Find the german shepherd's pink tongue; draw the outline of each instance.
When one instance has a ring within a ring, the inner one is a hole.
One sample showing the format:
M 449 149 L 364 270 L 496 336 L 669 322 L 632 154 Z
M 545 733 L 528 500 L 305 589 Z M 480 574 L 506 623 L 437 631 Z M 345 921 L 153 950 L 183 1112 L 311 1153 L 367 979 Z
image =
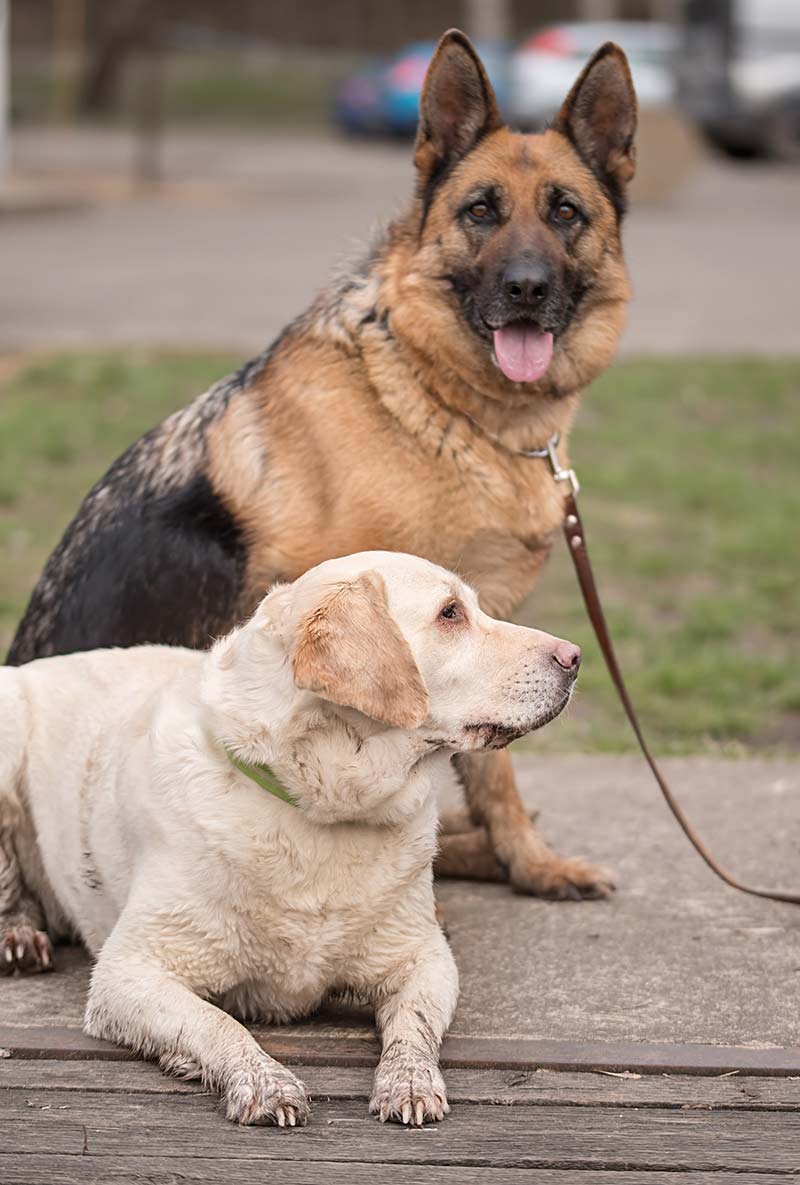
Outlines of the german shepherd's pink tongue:
M 541 378 L 549 367 L 553 351 L 553 335 L 529 325 L 515 323 L 494 331 L 493 337 L 495 357 L 500 368 L 506 377 L 515 382 L 534 382 Z

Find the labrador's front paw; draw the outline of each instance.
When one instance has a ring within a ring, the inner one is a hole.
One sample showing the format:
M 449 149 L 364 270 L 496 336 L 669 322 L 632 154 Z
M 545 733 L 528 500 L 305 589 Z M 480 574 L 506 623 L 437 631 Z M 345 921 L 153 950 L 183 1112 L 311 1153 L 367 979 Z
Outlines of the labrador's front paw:
M 230 1121 L 245 1125 L 275 1125 L 281 1127 L 305 1126 L 310 1113 L 310 1103 L 304 1085 L 295 1075 L 265 1054 L 263 1062 L 251 1068 L 244 1068 L 233 1073 L 226 1086 L 224 1101 L 225 1113 Z
M 392 1121 L 419 1127 L 426 1122 L 441 1121 L 450 1109 L 446 1095 L 445 1085 L 438 1067 L 418 1062 L 411 1062 L 384 1068 L 379 1064 L 375 1077 L 373 1093 L 369 1105 L 370 1112 L 379 1116 L 381 1122 Z

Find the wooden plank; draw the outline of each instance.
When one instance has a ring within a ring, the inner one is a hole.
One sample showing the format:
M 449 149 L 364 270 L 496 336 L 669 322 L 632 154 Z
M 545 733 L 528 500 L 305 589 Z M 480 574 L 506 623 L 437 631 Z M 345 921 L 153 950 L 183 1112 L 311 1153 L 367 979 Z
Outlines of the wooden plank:
M 461 1104 L 443 1123 L 416 1130 L 381 1124 L 367 1114 L 364 1102 L 317 1102 L 310 1125 L 304 1129 L 237 1128 L 221 1117 L 215 1100 L 204 1095 L 92 1094 L 9 1090 L 3 1092 L 0 1122 L 0 1149 L 26 1155 L 47 1151 L 71 1155 L 124 1158 L 144 1155 L 174 1158 L 178 1162 L 201 1158 L 220 1161 L 220 1180 L 228 1175 L 225 1162 L 231 1159 L 255 1159 L 267 1168 L 273 1160 L 320 1161 L 567 1170 L 590 1169 L 621 1173 L 635 1168 L 649 1171 L 766 1173 L 795 1175 L 800 1164 L 800 1117 L 795 1113 L 768 1111 L 704 1111 L 672 1109 L 554 1106 L 512 1107 Z
M 530 1069 L 575 1070 L 622 1072 L 628 1070 L 645 1074 L 670 1073 L 712 1075 L 739 1070 L 754 1075 L 800 1075 L 800 1049 L 723 1047 L 705 1045 L 620 1043 L 461 1038 L 455 1037 L 444 1043 L 442 1065 Z
M 136 1058 L 132 1052 L 111 1043 L 87 1037 L 80 1029 L 63 1027 L 24 1027 L 0 1026 L 0 1058 L 43 1058 L 48 1059 L 69 1058 L 115 1060 L 130 1060 Z
M 467 1068 L 445 1071 L 450 1101 L 520 1105 L 549 1105 L 658 1107 L 800 1111 L 800 1081 L 794 1078 L 734 1076 L 718 1077 L 644 1075 L 638 1078 L 616 1078 L 607 1074 L 540 1070 L 526 1071 Z M 59 1090 L 118 1093 L 189 1094 L 203 1092 L 202 1085 L 167 1076 L 153 1063 L 8 1059 L 0 1062 L 0 1089 Z M 371 1089 L 372 1069 L 357 1067 L 294 1066 L 314 1098 L 367 1100 Z
M 196 1093 L 203 1089 L 201 1084 L 169 1076 L 153 1063 L 134 1061 L 57 1060 L 8 1058 L 0 1061 L 0 1091 L 13 1088 L 32 1090 L 76 1090 L 89 1092 L 104 1091 L 115 1093 L 137 1092 L 158 1094 L 169 1093 Z M 349 1070 L 351 1074 L 369 1074 L 368 1070 Z M 346 1071 L 330 1071 L 337 1074 Z
M 63 1156 L 42 1153 L 19 1157 L 0 1154 L 0 1180 L 6 1185 L 109 1185 L 147 1181 L 147 1185 L 181 1185 L 184 1181 L 197 1185 L 219 1185 L 223 1179 L 241 1185 L 268 1185 L 269 1180 L 284 1185 L 376 1185 L 376 1179 L 383 1185 L 422 1185 L 419 1167 L 394 1164 L 381 1166 L 377 1171 L 375 1163 L 320 1161 L 311 1166 L 290 1160 L 273 1159 L 269 1163 L 269 1177 L 261 1160 L 229 1158 L 223 1162 L 209 1158 L 196 1158 L 178 1163 L 171 1157 L 133 1155 L 121 1162 L 107 1157 L 73 1155 Z M 552 1169 L 543 1170 L 427 1165 L 423 1185 L 554 1185 Z M 623 1178 L 617 1171 L 572 1170 L 559 1174 L 558 1185 L 664 1185 L 664 1172 L 626 1171 Z M 745 1185 L 740 1174 L 687 1172 L 670 1178 L 677 1185 Z M 786 1176 L 770 1174 L 758 1175 L 758 1185 L 786 1185 Z
M 453 1037 L 446 1038 L 442 1051 L 442 1066 L 456 1068 L 545 1069 L 620 1072 L 628 1070 L 645 1074 L 670 1073 L 712 1075 L 737 1071 L 756 1076 L 800 1076 L 800 1048 L 769 1048 L 723 1047 L 695 1044 L 647 1044 Z M 252 1031 L 273 1056 L 289 1064 L 356 1066 L 373 1066 L 378 1059 L 378 1043 L 374 1037 L 328 1037 L 313 1032 L 298 1035 L 260 1027 Z M 80 1030 L 68 1028 L 18 1028 L 0 1025 L 0 1050 L 5 1050 L 5 1056 L 54 1059 L 66 1058 L 126 1060 L 134 1057 L 128 1050 L 85 1036 Z

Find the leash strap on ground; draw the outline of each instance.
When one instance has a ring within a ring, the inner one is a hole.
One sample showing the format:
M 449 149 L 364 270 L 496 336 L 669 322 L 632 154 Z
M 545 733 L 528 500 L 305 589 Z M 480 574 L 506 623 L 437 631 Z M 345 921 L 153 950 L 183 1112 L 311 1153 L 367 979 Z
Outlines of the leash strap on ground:
M 551 442 L 550 459 L 556 481 L 569 481 L 569 491 L 566 497 L 566 517 L 564 523 L 564 531 L 587 611 L 614 685 L 640 747 L 669 808 L 685 834 L 700 856 L 715 874 L 731 887 L 751 895 L 777 901 L 800 904 L 800 894 L 776 890 L 769 890 L 747 886 L 726 872 L 709 853 L 690 824 L 668 785 L 647 745 L 637 715 L 630 698 L 616 656 L 594 577 L 586 542 L 586 537 L 577 504 L 578 483 L 573 470 L 562 470 L 555 453 L 555 442 Z

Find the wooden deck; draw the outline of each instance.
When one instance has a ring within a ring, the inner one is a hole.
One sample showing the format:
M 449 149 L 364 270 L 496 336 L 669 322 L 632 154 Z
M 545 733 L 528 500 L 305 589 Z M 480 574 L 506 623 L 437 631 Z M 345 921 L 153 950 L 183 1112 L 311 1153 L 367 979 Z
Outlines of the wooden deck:
M 182 1182 L 280 1182 L 284 1185 L 470 1185 L 477 1182 L 500 1185 L 656 1185 L 732 1185 L 752 1181 L 767 1185 L 800 1175 L 800 1050 L 723 1049 L 716 1047 L 451 1039 L 443 1052 L 452 1110 L 445 1123 L 415 1131 L 375 1122 L 366 1107 L 376 1047 L 371 1040 L 271 1034 L 265 1045 L 299 1072 L 314 1097 L 312 1120 L 306 1129 L 235 1128 L 220 1116 L 216 1098 L 196 1085 L 178 1081 L 104 1043 L 91 1041 L 73 1029 L 0 1028 L 0 1181 L 5 1185 L 63 1185 L 141 1181 L 153 1185 Z
M 620 867 L 622 888 L 614 900 L 568 907 L 514 895 L 502 886 L 443 881 L 438 887 L 462 981 L 461 1000 L 442 1058 L 453 1111 L 442 1125 L 413 1130 L 381 1125 L 366 1113 L 376 1047 L 372 1017 L 339 1012 L 280 1029 L 254 1027 L 254 1035 L 275 1056 L 296 1068 L 314 1096 L 311 1120 L 306 1129 L 235 1128 L 221 1117 L 215 1097 L 80 1033 L 91 966 L 78 948 L 58 947 L 56 975 L 0 979 L 0 1185 L 48 1185 L 206 1182 L 213 1185 L 648 1185 L 775 1185 L 800 1176 L 800 1011 L 797 1006 L 799 914 L 796 909 L 736 895 L 714 880 L 689 848 L 665 810 L 655 811 L 638 759 L 542 758 L 515 757 L 527 804 L 533 808 L 543 787 L 558 786 L 558 807 L 547 814 L 559 827 L 549 836 L 563 851 L 580 852 L 591 820 L 591 858 Z M 745 875 L 792 883 L 797 869 L 797 804 L 800 800 L 800 765 L 795 761 L 672 759 L 667 763 L 702 833 L 713 837 L 721 858 Z

